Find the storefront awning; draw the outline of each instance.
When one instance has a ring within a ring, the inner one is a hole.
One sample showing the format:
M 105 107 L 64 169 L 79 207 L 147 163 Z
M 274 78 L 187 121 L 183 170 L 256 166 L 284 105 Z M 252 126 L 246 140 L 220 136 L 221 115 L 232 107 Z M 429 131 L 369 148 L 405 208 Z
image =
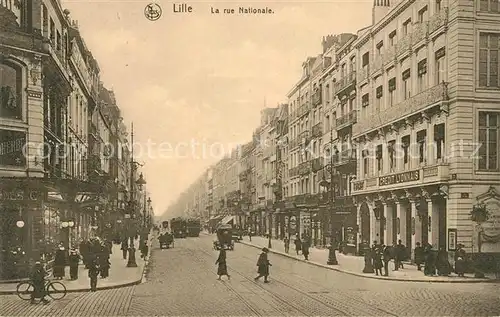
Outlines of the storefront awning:
M 220 215 L 216 215 L 212 216 L 209 220 L 209 221 L 220 220 L 224 217 Z
M 234 224 L 234 221 L 235 217 L 233 216 L 227 216 L 223 218 L 220 223 L 223 224 Z

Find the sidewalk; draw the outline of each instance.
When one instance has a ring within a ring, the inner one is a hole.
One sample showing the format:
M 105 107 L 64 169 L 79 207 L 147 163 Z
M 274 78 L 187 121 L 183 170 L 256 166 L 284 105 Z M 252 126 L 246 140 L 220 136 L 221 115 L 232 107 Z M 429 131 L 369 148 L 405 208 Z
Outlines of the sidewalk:
M 135 243 L 137 267 L 126 267 L 128 261 L 123 259 L 120 245 L 113 245 L 112 253 L 110 256 L 111 265 L 108 277 L 104 279 L 98 278 L 97 289 L 100 290 L 110 289 L 140 284 L 142 280 L 144 271 L 148 261 L 148 259 L 145 260 L 140 257 L 140 252 L 138 249 L 139 243 L 137 239 Z M 84 269 L 84 265 L 80 264 L 79 267 L 78 279 L 74 281 L 69 280 L 69 267 L 66 267 L 65 279 L 59 281 L 63 283 L 66 287 L 68 292 L 81 292 L 90 291 L 90 281 L 88 275 L 88 270 Z M 7 294 L 16 294 L 16 288 L 19 283 L 6 283 L 4 284 L 0 284 L 0 295 Z M 149 243 L 150 247 L 149 249 L 151 255 L 151 244 L 153 237 L 150 235 Z
M 278 254 L 325 268 L 353 275 L 367 278 L 398 281 L 425 282 L 456 283 L 496 282 L 494 275 L 487 275 L 487 278 L 474 278 L 472 274 L 468 274 L 464 277 L 458 277 L 453 273 L 449 277 L 439 276 L 430 277 L 423 274 L 423 271 L 418 271 L 416 265 L 404 264 L 404 268 L 393 272 L 394 266 L 393 260 L 389 265 L 389 277 L 377 276 L 373 273 L 362 273 L 364 266 L 364 258 L 359 256 L 346 255 L 342 254 L 337 251 L 336 254 L 338 265 L 327 265 L 329 249 L 310 248 L 309 261 L 305 261 L 302 255 L 296 255 L 295 246 L 291 240 L 289 254 L 285 254 L 283 241 L 272 239 L 272 247 L 269 252 Z M 258 248 L 268 247 L 268 239 L 261 237 L 252 237 L 252 243 L 246 236 L 240 243 Z

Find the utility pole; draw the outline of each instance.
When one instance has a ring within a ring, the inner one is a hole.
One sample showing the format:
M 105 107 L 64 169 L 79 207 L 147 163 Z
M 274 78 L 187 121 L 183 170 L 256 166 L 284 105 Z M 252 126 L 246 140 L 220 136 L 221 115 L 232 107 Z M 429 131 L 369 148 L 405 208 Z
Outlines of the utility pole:
M 331 146 L 330 155 L 330 189 L 331 193 L 329 199 L 330 197 L 330 244 L 327 265 L 338 265 L 338 263 L 335 252 L 335 247 L 334 226 L 335 204 L 335 198 L 336 192 L 335 194 L 334 173 L 334 166 L 333 143 L 333 129 L 330 135 L 330 142 Z

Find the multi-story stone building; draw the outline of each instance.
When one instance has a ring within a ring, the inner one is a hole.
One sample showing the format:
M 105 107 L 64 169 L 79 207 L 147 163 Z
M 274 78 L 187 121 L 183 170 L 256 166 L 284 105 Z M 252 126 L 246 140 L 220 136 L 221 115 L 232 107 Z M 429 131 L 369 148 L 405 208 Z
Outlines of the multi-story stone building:
M 288 216 L 284 199 L 288 196 L 287 178 L 288 176 L 288 142 L 287 138 L 288 132 L 288 104 L 283 104 L 278 107 L 273 124 L 275 131 L 274 135 L 275 145 L 275 179 L 274 186 L 272 186 L 275 202 L 274 207 L 276 236 L 282 239 L 286 236 L 288 236 Z
M 500 215 L 499 186 L 499 97 L 497 34 L 499 22 L 489 1 L 405 1 L 390 4 L 383 2 L 375 2 L 373 24 L 353 44 L 358 66 L 358 79 L 352 85 L 356 87 L 358 120 L 353 129 L 353 137 L 359 145 L 357 180 L 352 184 L 357 203 L 360 240 L 368 242 L 374 240 L 388 244 L 396 243 L 399 239 L 412 250 L 417 242 L 431 244 L 435 247 L 453 251 L 458 243 L 464 244 L 468 252 L 484 251 L 492 254 L 500 252 L 498 219 Z M 489 220 L 477 227 L 471 219 L 472 207 L 485 203 L 490 213 Z

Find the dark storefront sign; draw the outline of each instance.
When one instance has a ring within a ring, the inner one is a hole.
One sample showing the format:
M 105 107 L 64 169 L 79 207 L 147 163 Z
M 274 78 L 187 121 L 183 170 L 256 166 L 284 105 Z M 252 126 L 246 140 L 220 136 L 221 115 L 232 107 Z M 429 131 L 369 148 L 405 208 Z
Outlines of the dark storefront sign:
M 25 132 L 6 130 L 0 129 L 0 166 L 11 166 L 22 167 L 26 165 L 26 158 L 23 153 L 26 143 L 26 134 Z
M 392 175 L 379 177 L 379 186 L 383 186 L 408 182 L 417 181 L 420 179 L 420 170 L 414 170 L 416 171 L 411 171 L 395 174 Z

